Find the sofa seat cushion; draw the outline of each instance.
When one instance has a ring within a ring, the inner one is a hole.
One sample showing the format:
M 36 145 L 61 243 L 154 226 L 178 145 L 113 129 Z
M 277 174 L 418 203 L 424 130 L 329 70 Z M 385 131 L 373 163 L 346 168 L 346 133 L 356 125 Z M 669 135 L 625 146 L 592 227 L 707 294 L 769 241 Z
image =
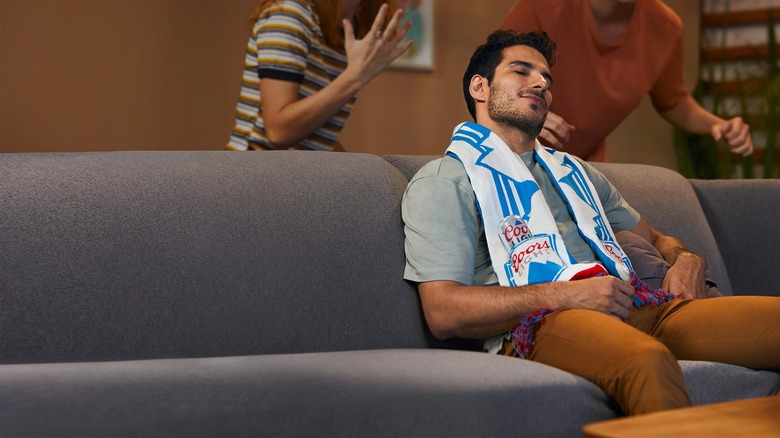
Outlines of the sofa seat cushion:
M 485 353 L 430 349 L 398 349 L 327 353 L 109 362 L 10 365 L 0 366 L 0 436 L 439 436 L 580 436 L 582 425 L 616 416 L 604 393 L 586 380 L 540 364 Z
M 616 417 L 615 405 L 594 385 L 578 377 L 538 363 L 484 353 L 425 349 L 397 349 L 303 354 L 107 362 L 0 365 L 0 436 L 451 436 L 580 436 L 583 424 Z M 680 361 L 695 405 L 776 394 L 780 385 L 780 374 L 709 362 Z
M 680 361 L 680 363 L 689 392 L 694 405 L 702 405 L 742 399 L 771 396 L 777 394 L 780 389 L 780 373 L 771 371 L 760 371 L 733 365 L 702 361 Z

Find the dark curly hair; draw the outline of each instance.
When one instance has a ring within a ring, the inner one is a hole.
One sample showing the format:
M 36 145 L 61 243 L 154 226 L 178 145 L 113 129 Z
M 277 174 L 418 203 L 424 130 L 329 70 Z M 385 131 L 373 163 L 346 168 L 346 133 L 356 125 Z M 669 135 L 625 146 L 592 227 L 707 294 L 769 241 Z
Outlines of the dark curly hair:
M 471 79 L 475 74 L 486 78 L 491 83 L 496 69 L 503 59 L 503 52 L 505 48 L 521 45 L 525 45 L 535 49 L 543 55 L 550 67 L 554 64 L 556 45 L 545 32 L 537 32 L 521 33 L 511 30 L 497 30 L 489 35 L 485 44 L 478 47 L 473 54 L 463 77 L 463 91 L 469 112 L 476 121 L 476 110 L 474 100 L 471 96 L 469 90 Z

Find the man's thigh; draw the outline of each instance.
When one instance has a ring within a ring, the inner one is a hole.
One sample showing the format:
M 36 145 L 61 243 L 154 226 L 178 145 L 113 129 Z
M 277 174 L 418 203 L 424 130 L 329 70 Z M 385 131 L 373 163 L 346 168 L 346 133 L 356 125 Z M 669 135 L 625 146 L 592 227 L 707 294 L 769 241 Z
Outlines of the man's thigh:
M 641 328 L 657 338 L 672 351 L 679 360 L 703 360 L 734 364 L 754 368 L 773 368 L 780 367 L 780 298 L 759 296 L 729 296 L 709 299 L 689 300 L 674 300 L 661 306 L 660 311 Z
M 595 382 L 612 378 L 623 371 L 628 362 L 652 350 L 666 350 L 662 343 L 651 336 L 610 315 L 592 310 L 571 309 L 560 311 L 547 315 L 535 334 L 535 345 L 528 359 L 547 364 L 583 377 Z

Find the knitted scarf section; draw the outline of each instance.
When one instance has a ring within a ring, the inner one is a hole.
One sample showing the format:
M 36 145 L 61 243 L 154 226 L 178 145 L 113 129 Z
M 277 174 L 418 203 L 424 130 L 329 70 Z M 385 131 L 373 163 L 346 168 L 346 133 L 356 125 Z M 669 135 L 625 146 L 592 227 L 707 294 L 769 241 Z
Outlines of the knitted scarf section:
M 511 331 L 513 347 L 521 358 L 528 358 L 532 351 L 535 344 L 533 335 L 542 323 L 545 316 L 561 309 L 540 309 L 534 312 L 526 314 L 522 317 L 518 326 Z M 658 306 L 675 298 L 679 298 L 679 295 L 666 292 L 661 289 L 653 289 L 645 282 L 640 279 L 633 271 L 630 283 L 634 288 L 633 304 L 635 308 L 640 308 L 646 305 Z M 600 276 L 606 274 L 597 274 L 594 276 Z
M 493 268 L 500 285 L 509 287 L 556 281 L 569 281 L 603 275 L 612 275 L 631 283 L 638 292 L 635 296 L 635 306 L 670 300 L 663 291 L 653 291 L 635 276 L 628 258 L 617 243 L 595 189 L 579 162 L 567 154 L 544 148 L 536 141 L 533 157 L 545 171 L 568 208 L 577 225 L 579 233 L 599 259 L 598 263 L 578 263 L 569 252 L 559 232 L 554 218 L 535 179 L 523 162 L 500 138 L 487 128 L 475 123 L 464 123 L 456 126 L 447 154 L 455 157 L 463 164 L 473 188 L 483 222 Z M 521 357 L 527 357 L 533 345 L 533 334 L 545 315 L 555 310 L 541 309 L 523 317 L 519 326 L 512 331 L 513 343 Z

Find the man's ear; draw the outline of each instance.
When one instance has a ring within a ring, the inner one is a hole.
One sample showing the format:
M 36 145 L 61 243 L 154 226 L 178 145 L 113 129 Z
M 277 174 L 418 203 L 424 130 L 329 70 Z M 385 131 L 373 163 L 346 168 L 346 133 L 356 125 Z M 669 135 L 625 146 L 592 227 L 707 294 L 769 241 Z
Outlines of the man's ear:
M 479 75 L 474 75 L 471 79 L 469 87 L 470 94 L 473 99 L 478 102 L 486 102 L 489 94 L 489 84 L 487 78 L 483 77 Z

